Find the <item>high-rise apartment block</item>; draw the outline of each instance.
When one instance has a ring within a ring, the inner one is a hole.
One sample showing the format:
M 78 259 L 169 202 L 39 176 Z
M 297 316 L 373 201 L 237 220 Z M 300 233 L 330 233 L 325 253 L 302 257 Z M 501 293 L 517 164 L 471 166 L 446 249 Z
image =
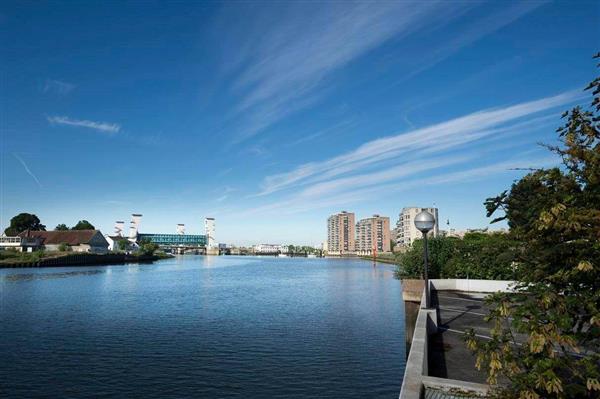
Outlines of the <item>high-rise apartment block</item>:
M 327 244 L 329 254 L 338 255 L 355 254 L 355 214 L 344 211 L 341 212 L 330 216 L 327 220 L 328 239 Z
M 422 238 L 422 233 L 418 230 L 416 228 L 414 224 L 414 219 L 417 214 L 423 210 L 427 211 L 433 215 L 435 219 L 435 224 L 433 229 L 428 234 L 429 237 L 436 237 L 439 235 L 438 216 L 438 208 L 433 208 L 406 207 L 402 209 L 399 215 L 399 219 L 396 226 L 397 233 L 396 240 L 397 245 L 404 246 L 410 246 L 414 240 Z
M 377 215 L 373 215 L 373 217 L 362 219 L 356 225 L 356 250 L 359 255 L 372 255 L 373 253 L 390 252 L 390 222 L 389 217 L 384 217 Z

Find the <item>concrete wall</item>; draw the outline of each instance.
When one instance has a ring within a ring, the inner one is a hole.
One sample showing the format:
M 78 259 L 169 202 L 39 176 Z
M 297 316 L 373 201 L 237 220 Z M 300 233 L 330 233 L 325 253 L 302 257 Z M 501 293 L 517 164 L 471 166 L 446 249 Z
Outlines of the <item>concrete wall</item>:
M 432 290 L 446 290 L 470 292 L 474 292 L 491 293 L 500 291 L 501 292 L 511 292 L 515 281 L 501 280 L 487 280 L 465 279 L 431 279 L 430 282 L 430 286 Z
M 424 284 L 424 280 L 420 279 L 401 279 L 403 299 L 405 301 L 416 302 L 420 303 L 423 296 Z
M 405 301 L 414 302 L 416 289 L 422 289 L 421 304 L 414 326 L 413 334 L 399 398 L 404 399 L 422 399 L 425 387 L 448 389 L 456 389 L 478 395 L 486 393 L 489 388 L 485 385 L 453 380 L 428 377 L 428 337 L 437 331 L 437 322 L 438 318 L 437 309 L 426 309 L 421 306 L 425 303 L 424 297 L 425 293 L 423 280 L 403 280 L 403 289 L 406 285 L 408 292 L 403 295 Z M 515 282 L 511 281 L 455 279 L 434 279 L 429 281 L 431 290 L 441 291 L 445 290 L 454 291 L 472 292 L 476 293 L 511 292 Z M 410 326 L 405 326 L 406 330 Z
M 399 398 L 402 399 L 420 399 L 422 395 L 424 386 L 423 383 L 423 377 L 428 375 L 428 337 L 437 331 L 437 310 L 421 308 L 418 314 L 415 326 L 409 355 L 407 360 L 403 382 Z M 424 297 L 425 293 L 423 289 L 421 304 L 425 303 Z

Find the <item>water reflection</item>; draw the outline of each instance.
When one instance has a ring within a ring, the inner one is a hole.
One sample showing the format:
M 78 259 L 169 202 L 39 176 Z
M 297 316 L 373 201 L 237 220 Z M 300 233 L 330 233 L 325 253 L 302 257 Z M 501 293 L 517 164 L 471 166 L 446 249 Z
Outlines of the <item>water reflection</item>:
M 87 270 L 67 271 L 52 273 L 18 273 L 14 274 L 0 275 L 0 281 L 13 282 L 29 281 L 38 280 L 45 280 L 65 278 L 73 277 L 78 276 L 87 276 L 107 273 L 106 269 L 103 270 L 95 269 L 93 270 Z
M 9 397 L 142 397 L 146 398 L 229 397 L 239 396 L 252 397 L 397 398 L 404 370 L 404 317 L 400 283 L 391 277 L 392 267 L 351 259 L 263 258 L 241 257 L 205 257 L 188 255 L 151 264 L 83 268 L 13 269 L 0 270 L 0 370 L 2 393 Z

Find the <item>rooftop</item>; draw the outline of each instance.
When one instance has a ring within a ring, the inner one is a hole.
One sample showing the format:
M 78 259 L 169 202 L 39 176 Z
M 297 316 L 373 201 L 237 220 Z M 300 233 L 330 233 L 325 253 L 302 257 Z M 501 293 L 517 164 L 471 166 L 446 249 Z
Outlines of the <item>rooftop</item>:
M 76 230 L 54 231 L 28 231 L 20 232 L 19 236 L 23 238 L 36 238 L 40 239 L 42 244 L 49 245 L 65 243 L 69 245 L 76 245 L 89 243 L 92 238 L 100 230 Z

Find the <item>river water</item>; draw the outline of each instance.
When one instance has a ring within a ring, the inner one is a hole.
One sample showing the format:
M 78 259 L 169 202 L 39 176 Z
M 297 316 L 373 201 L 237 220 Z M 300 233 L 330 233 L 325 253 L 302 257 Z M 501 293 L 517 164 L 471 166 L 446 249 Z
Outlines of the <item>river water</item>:
M 218 257 L 189 256 L 185 255 L 151 264 L 29 269 L 0 269 L 0 398 L 218 398 L 233 397 L 258 398 L 397 398 L 405 366 L 404 312 L 400 282 L 394 279 L 392 266 L 353 259 Z

